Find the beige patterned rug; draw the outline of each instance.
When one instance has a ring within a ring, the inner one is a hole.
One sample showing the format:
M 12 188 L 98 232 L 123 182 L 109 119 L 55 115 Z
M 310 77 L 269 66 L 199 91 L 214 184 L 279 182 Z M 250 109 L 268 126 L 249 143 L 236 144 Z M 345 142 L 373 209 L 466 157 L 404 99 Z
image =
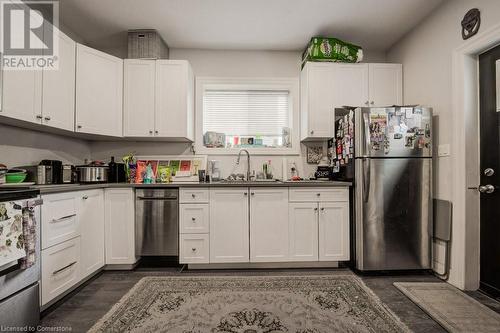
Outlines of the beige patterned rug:
M 350 274 L 333 274 L 335 275 L 300 276 L 190 277 L 146 277 L 141 279 L 89 332 L 219 332 L 242 333 L 272 333 L 283 332 L 306 333 L 357 332 L 405 332 L 409 331 L 377 298 L 358 278 Z
M 500 332 L 500 315 L 486 306 L 451 285 L 447 283 L 435 282 L 396 282 L 394 285 L 449 332 L 478 333 L 495 333 Z

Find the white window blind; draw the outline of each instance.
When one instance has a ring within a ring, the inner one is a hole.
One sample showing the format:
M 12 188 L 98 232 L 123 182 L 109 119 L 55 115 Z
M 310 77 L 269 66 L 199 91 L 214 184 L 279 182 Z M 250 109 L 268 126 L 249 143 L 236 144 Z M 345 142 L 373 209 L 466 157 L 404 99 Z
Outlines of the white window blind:
M 234 135 L 243 136 L 281 136 L 283 127 L 290 127 L 289 91 L 285 90 L 205 90 L 203 98 L 203 132 L 212 131 L 225 134 L 230 136 Z

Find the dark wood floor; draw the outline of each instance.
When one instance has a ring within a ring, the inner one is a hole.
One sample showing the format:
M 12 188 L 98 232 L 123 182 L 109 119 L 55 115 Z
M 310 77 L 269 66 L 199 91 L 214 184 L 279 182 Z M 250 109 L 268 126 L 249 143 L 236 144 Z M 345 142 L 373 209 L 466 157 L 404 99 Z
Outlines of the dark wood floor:
M 171 276 L 186 275 L 276 275 L 280 274 L 287 275 L 327 274 L 332 271 L 326 269 L 312 270 L 276 270 L 194 271 L 186 271 L 179 273 L 178 269 L 170 268 L 160 269 L 140 269 L 133 271 L 108 271 L 98 275 L 93 279 L 44 313 L 41 324 L 45 327 L 71 327 L 72 332 L 85 332 L 97 321 L 137 282 L 143 277 L 155 275 Z M 393 286 L 392 282 L 440 281 L 431 274 L 419 274 L 417 275 L 382 276 L 361 276 L 364 282 L 406 325 L 415 332 L 447 332 Z M 478 292 L 467 293 L 500 314 L 500 304 Z

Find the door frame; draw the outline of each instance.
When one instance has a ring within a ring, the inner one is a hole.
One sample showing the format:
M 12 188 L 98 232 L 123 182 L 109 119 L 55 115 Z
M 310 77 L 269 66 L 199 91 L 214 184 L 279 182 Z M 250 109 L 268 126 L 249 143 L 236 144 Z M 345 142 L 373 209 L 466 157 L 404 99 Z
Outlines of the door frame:
M 486 30 L 454 50 L 452 56 L 452 102 L 453 140 L 451 161 L 454 166 L 452 174 L 453 223 L 452 234 L 450 273 L 448 281 L 460 289 L 469 290 L 475 290 L 479 288 L 480 272 L 480 199 L 479 192 L 468 187 L 477 187 L 480 181 L 479 130 L 479 55 L 500 43 L 500 23 Z

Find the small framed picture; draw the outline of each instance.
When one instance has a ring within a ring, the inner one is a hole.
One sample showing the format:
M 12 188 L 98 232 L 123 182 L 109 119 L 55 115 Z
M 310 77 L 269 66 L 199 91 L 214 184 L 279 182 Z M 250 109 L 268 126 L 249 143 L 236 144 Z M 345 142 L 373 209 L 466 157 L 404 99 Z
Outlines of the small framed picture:
M 307 163 L 312 164 L 318 164 L 321 160 L 323 156 L 323 146 L 307 146 Z

